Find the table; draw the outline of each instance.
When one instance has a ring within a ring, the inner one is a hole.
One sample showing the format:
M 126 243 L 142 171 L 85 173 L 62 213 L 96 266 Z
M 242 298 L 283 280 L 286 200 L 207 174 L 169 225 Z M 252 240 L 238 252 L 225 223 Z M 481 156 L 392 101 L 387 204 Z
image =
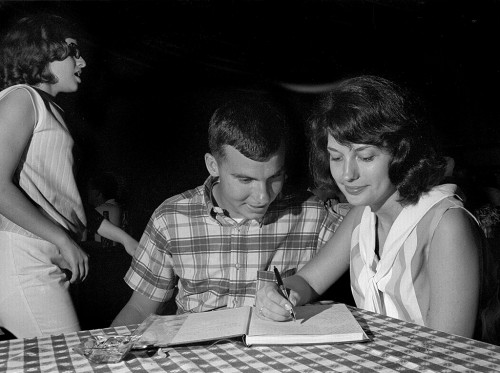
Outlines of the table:
M 92 335 L 116 333 L 127 334 L 134 330 L 136 326 L 110 328 L 21 340 L 0 341 L 0 372 L 124 372 L 243 372 L 247 373 L 256 372 L 404 372 L 412 371 L 427 372 L 500 372 L 500 347 L 465 338 L 452 335 L 355 308 L 349 307 L 358 321 L 372 340 L 364 343 L 300 346 L 245 347 L 240 341 L 221 342 L 213 344 L 178 347 L 165 349 L 166 357 L 140 352 L 133 352 L 122 362 L 115 364 L 94 364 L 72 350 L 73 346 Z

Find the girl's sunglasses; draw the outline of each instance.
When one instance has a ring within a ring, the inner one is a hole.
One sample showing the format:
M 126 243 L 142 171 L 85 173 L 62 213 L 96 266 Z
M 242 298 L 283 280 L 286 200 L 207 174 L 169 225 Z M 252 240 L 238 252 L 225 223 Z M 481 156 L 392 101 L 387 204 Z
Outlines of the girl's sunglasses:
M 69 51 L 68 55 L 73 57 L 77 59 L 81 58 L 80 50 L 79 50 L 78 46 L 74 43 L 69 43 L 68 46 Z

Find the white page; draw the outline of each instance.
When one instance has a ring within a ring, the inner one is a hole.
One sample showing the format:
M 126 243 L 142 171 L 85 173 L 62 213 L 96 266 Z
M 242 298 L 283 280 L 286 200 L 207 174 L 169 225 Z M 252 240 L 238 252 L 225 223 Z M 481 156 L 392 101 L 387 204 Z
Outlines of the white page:
M 238 308 L 226 309 L 223 310 L 190 314 L 172 341 L 172 344 L 180 344 L 195 341 L 200 341 L 215 340 L 243 335 L 247 332 L 251 309 L 250 307 L 242 307 Z
M 362 333 L 364 332 L 351 313 L 344 304 L 333 304 L 331 305 L 313 305 L 298 307 L 295 308 L 296 312 L 297 321 L 276 322 L 259 318 L 255 313 L 252 317 L 248 335 L 252 336 L 263 335 L 313 335 L 336 334 L 343 335 L 353 333 Z
M 136 345 L 138 347 L 149 345 L 166 346 L 170 344 L 186 320 L 189 315 L 187 314 L 177 316 L 166 316 L 152 315 L 148 317 L 140 327 L 145 323 L 150 323 L 150 325 L 145 329 Z

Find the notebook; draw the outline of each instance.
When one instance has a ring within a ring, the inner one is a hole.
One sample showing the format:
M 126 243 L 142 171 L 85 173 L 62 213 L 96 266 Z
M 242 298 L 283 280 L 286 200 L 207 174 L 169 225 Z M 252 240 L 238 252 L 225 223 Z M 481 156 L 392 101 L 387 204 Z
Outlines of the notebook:
M 321 304 L 295 307 L 297 321 L 275 322 L 259 317 L 255 308 L 248 306 L 201 313 L 194 313 L 177 316 L 168 316 L 150 315 L 137 329 L 143 335 L 134 346 L 138 347 L 152 345 L 162 347 L 196 343 L 234 338 L 243 338 L 243 342 L 248 346 L 255 345 L 285 345 L 322 344 L 363 341 L 369 340 L 365 333 L 345 304 L 338 303 L 325 305 Z

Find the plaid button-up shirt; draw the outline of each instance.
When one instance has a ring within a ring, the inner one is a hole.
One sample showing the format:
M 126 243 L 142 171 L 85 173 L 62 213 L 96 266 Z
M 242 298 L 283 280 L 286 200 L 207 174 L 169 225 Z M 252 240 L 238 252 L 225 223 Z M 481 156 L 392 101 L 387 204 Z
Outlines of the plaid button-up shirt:
M 237 307 L 245 305 L 253 305 L 259 271 L 261 279 L 265 279 L 261 271 L 271 271 L 274 265 L 286 276 L 301 268 L 332 235 L 342 220 L 341 216 L 327 210 L 318 198 L 309 194 L 280 196 L 271 204 L 261 221 L 245 219 L 239 223 L 226 215 L 222 209 L 214 206 L 211 199 L 213 185 L 218 181 L 210 176 L 203 185 L 168 199 L 155 210 L 146 228 L 125 279 L 126 283 L 133 289 L 155 301 L 167 302 L 172 296 L 177 285 L 178 291 L 176 298 L 178 313 L 207 311 L 224 307 Z

